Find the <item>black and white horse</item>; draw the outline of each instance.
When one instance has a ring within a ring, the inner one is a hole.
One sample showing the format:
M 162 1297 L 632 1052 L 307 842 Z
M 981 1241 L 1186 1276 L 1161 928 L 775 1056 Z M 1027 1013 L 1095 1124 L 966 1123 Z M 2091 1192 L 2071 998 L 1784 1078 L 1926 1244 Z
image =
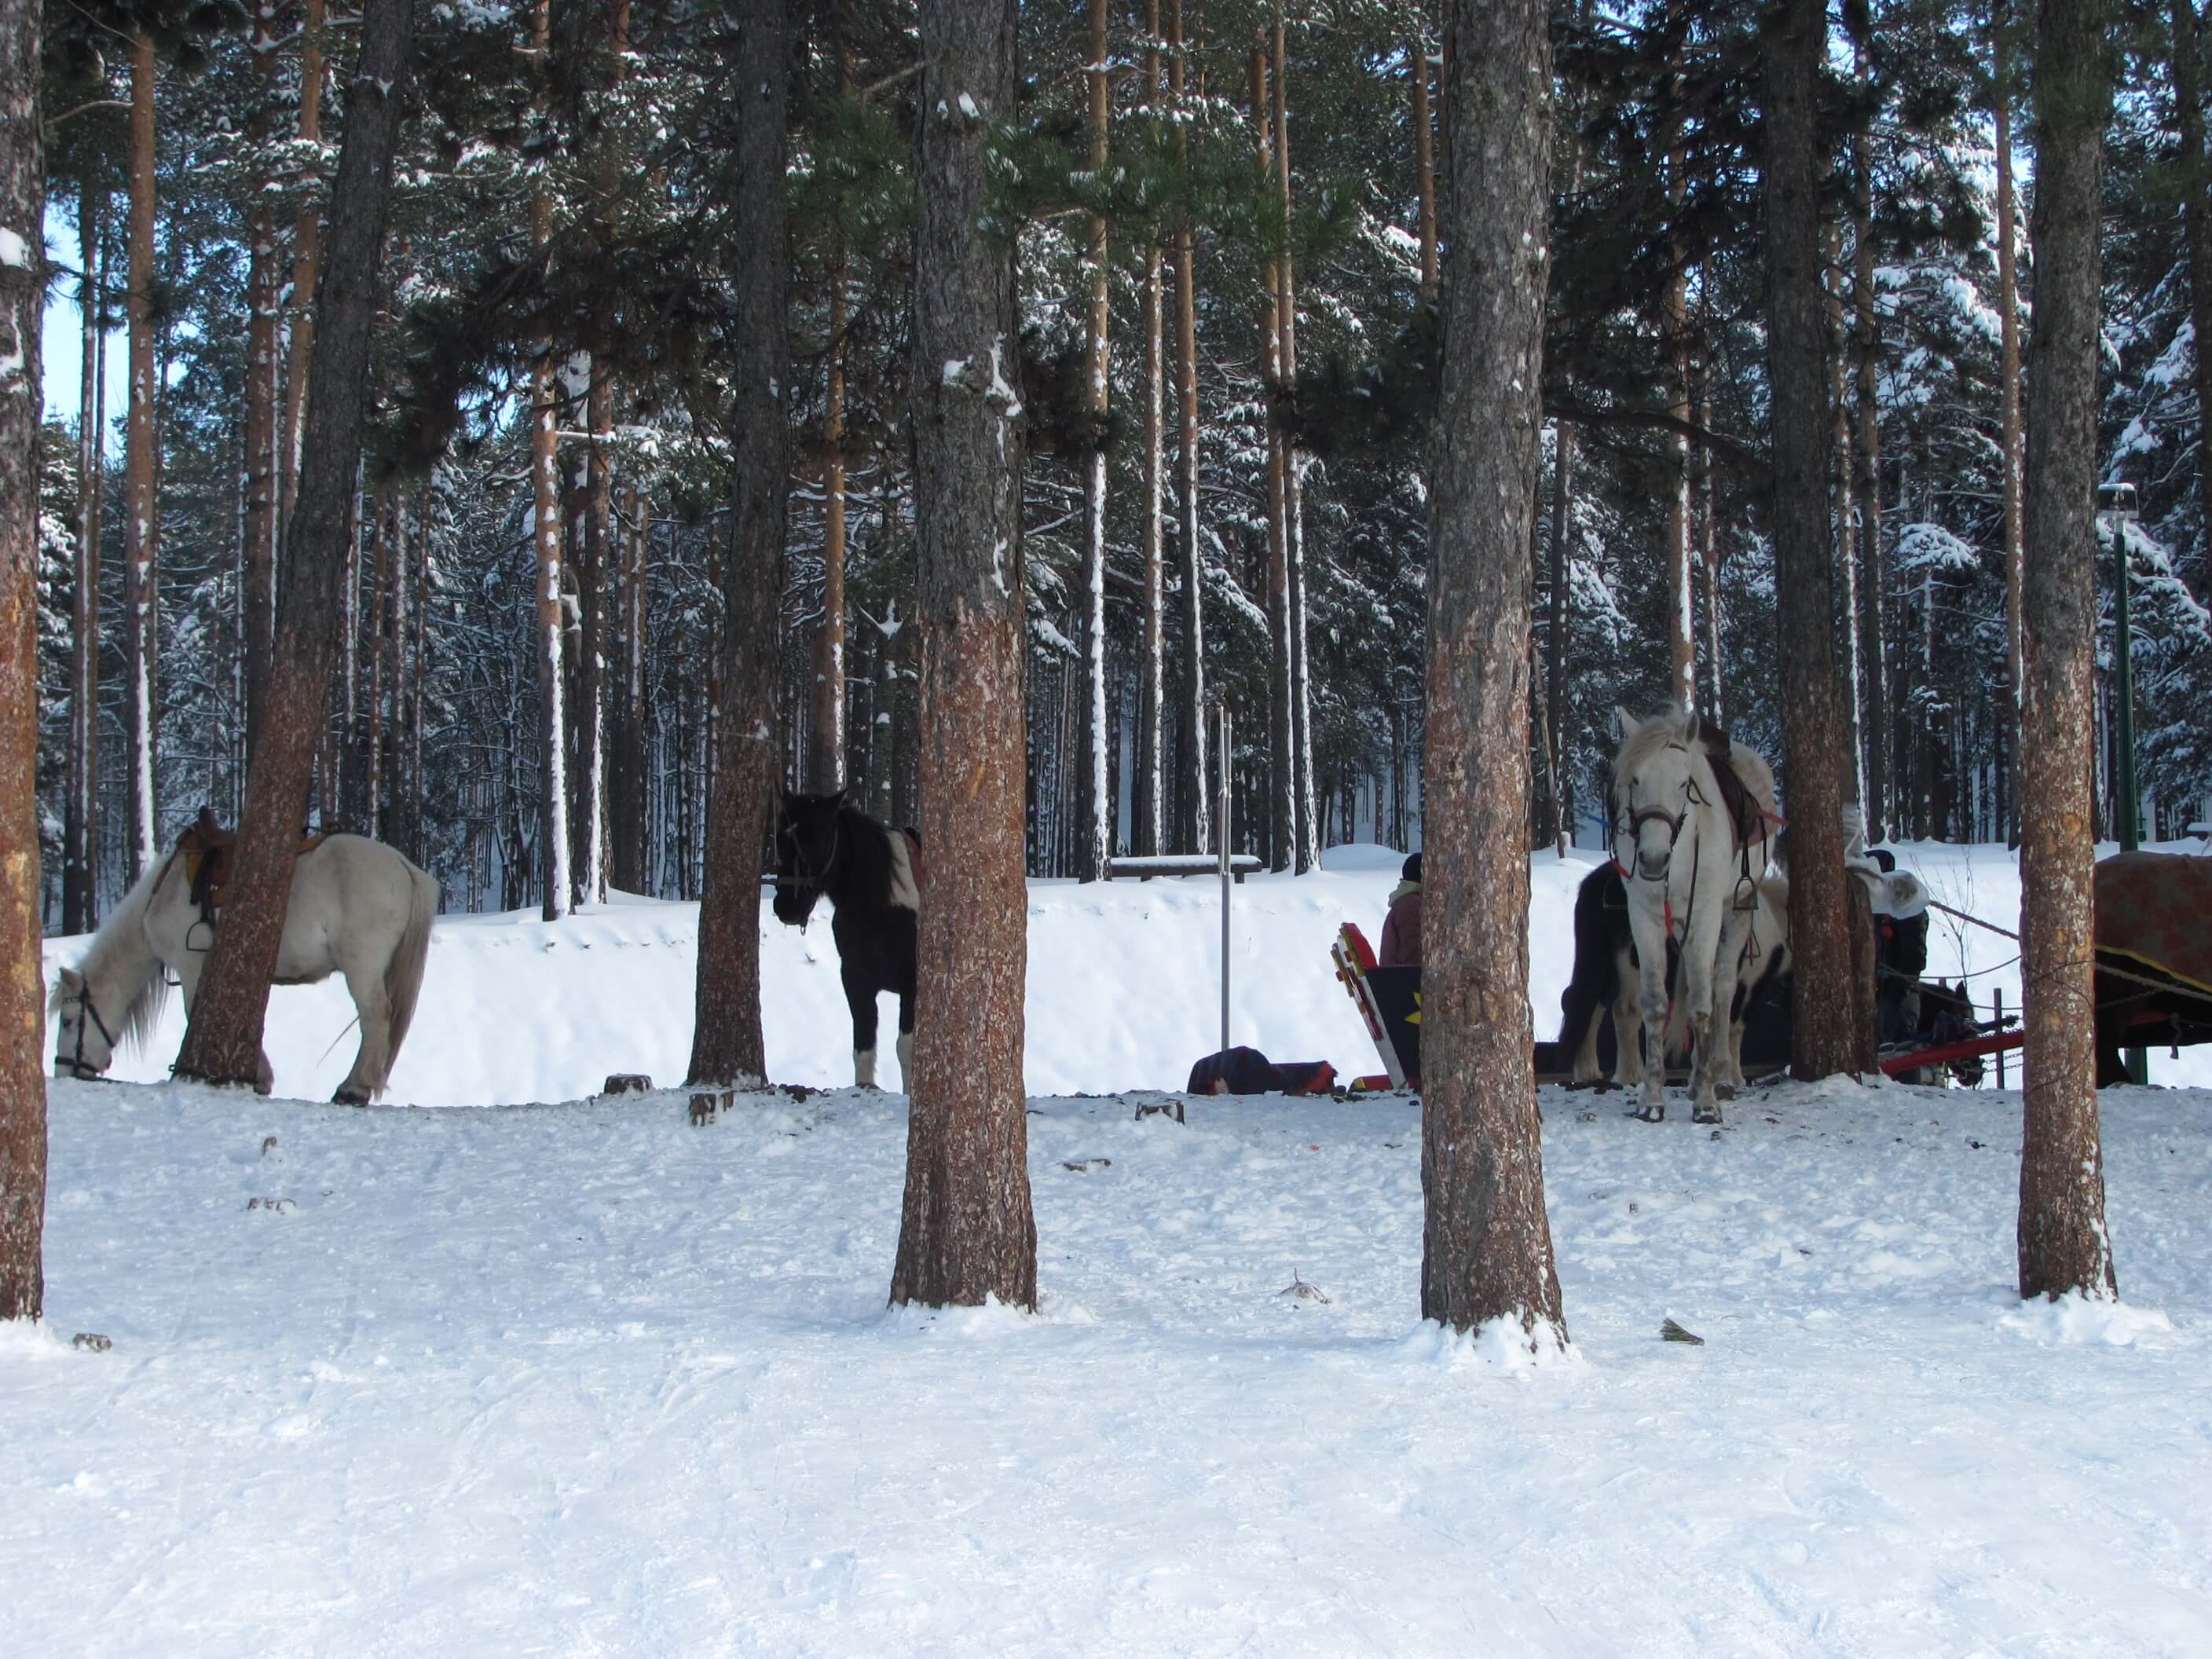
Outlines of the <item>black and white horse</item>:
M 849 804 L 842 791 L 830 795 L 785 793 L 777 828 L 774 912 L 781 922 L 804 927 L 817 900 L 826 896 L 833 908 L 832 933 L 840 957 L 842 978 L 853 1019 L 855 1081 L 861 1087 L 875 1087 L 878 1023 L 877 997 L 884 991 L 896 992 L 899 1000 L 897 1050 L 902 1083 L 910 1083 L 920 885 L 916 864 L 918 837 L 885 825 Z

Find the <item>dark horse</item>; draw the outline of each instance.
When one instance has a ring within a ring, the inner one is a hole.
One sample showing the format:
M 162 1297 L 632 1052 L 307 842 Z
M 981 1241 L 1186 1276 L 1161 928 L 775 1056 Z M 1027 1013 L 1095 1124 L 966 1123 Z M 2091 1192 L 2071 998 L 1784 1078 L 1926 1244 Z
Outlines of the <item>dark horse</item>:
M 920 896 L 917 835 L 888 827 L 853 806 L 840 792 L 824 796 L 785 793 L 778 822 L 774 912 L 780 921 L 804 927 L 817 899 L 826 896 L 833 907 L 832 934 L 840 956 L 842 979 L 852 1015 L 856 1085 L 875 1087 L 878 994 L 891 990 L 899 999 L 897 1050 L 903 1083 L 909 1083 L 916 972 L 916 927 Z

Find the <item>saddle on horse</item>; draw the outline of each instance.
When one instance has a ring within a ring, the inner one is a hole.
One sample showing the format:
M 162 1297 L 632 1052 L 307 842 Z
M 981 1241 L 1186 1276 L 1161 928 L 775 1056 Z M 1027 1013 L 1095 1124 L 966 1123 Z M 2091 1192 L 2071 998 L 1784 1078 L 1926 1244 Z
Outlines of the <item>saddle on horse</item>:
M 1772 803 L 1759 800 L 1737 769 L 1734 761 L 1732 739 L 1721 726 L 1709 722 L 1701 726 L 1700 734 L 1723 805 L 1730 821 L 1735 848 L 1739 852 L 1767 836 L 1766 822 L 1778 823 L 1772 811 Z
M 211 927 L 217 916 L 234 868 L 237 833 L 222 827 L 209 807 L 204 805 L 196 820 L 181 836 L 177 848 L 183 860 L 191 899 L 199 911 L 202 921 Z M 304 835 L 299 851 L 303 854 L 323 842 L 324 835 Z

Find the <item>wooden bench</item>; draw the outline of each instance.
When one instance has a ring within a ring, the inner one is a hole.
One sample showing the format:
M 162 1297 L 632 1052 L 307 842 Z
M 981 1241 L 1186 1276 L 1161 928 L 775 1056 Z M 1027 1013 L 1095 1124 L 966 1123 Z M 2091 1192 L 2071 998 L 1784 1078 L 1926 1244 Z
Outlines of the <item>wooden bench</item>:
M 1112 857 L 1106 863 L 1107 879 L 1133 878 L 1146 880 L 1159 877 L 1218 876 L 1221 869 L 1218 854 L 1159 854 L 1152 855 Z M 1262 860 L 1251 854 L 1232 854 L 1230 862 L 1233 878 L 1240 884 L 1247 874 L 1261 869 Z

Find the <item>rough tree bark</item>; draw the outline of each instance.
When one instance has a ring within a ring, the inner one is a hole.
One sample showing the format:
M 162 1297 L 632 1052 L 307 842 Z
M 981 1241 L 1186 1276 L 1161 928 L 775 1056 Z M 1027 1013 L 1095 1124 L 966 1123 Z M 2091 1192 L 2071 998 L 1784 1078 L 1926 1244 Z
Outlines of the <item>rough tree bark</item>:
M 43 1073 L 46 1012 L 41 965 L 40 847 L 35 776 L 38 733 L 38 442 L 42 394 L 40 350 L 46 280 L 43 235 L 45 196 L 40 100 L 40 8 L 32 0 L 0 0 L 0 1322 L 39 1319 L 43 1312 L 42 1235 L 46 1167 L 46 1091 Z
M 738 48 L 738 162 L 744 189 L 730 274 L 736 325 L 731 380 L 737 392 L 732 433 L 732 511 L 724 579 L 725 610 L 720 710 L 701 910 L 694 1036 L 687 1084 L 725 1087 L 766 1079 L 758 975 L 762 862 L 778 766 L 779 606 L 782 586 L 790 467 L 788 297 L 791 258 L 782 197 L 790 57 L 787 0 L 765 0 L 745 11 Z
M 345 132 L 333 194 L 329 258 L 322 283 L 300 495 L 283 552 L 267 718 L 249 777 L 235 872 L 176 1068 L 179 1077 L 222 1083 L 252 1083 L 259 1073 L 264 1017 L 327 701 L 341 615 L 346 529 L 365 427 L 385 225 L 412 34 L 412 0 L 366 0 L 360 61 L 347 93 Z
M 1791 849 L 1790 895 L 1795 974 L 1792 1005 L 1792 1070 L 1802 1079 L 1851 1071 L 1856 1058 L 1855 999 L 1834 996 L 1831 988 L 1850 982 L 1851 951 L 1842 857 L 1842 811 L 1847 758 L 1835 651 L 1836 617 L 1828 530 L 1828 430 L 1814 100 L 1826 35 L 1821 0 L 1780 0 L 1762 25 L 1765 152 L 1763 169 L 1769 377 L 1773 389 L 1773 517 L 1783 653 L 1784 731 Z
M 829 330 L 823 423 L 824 574 L 822 617 L 814 639 L 811 787 L 823 793 L 842 788 L 847 781 L 848 645 L 845 591 L 847 540 L 847 491 L 845 443 L 846 361 L 849 270 L 842 228 L 832 226 L 829 283 Z M 833 0 L 824 8 L 841 96 L 852 94 L 850 61 L 844 42 L 842 0 Z
M 289 349 L 278 446 L 281 478 L 279 539 L 284 534 L 295 509 L 308 379 L 311 370 L 314 323 L 313 305 L 319 269 L 322 202 L 319 189 L 309 186 L 303 196 L 295 227 Z M 325 69 L 325 0 L 307 0 L 301 37 L 299 137 L 304 147 L 320 143 L 320 106 Z
M 1289 581 L 1285 447 L 1273 404 L 1273 393 L 1283 385 L 1279 260 L 1272 254 L 1262 260 L 1261 368 L 1263 392 L 1267 398 L 1266 491 L 1267 536 L 1266 592 L 1269 635 L 1267 811 L 1261 816 L 1270 868 L 1286 871 L 1293 864 L 1297 822 L 1291 612 Z M 1249 58 L 1249 91 L 1261 189 L 1273 188 L 1272 109 L 1267 91 L 1267 53 L 1255 48 Z
M 1303 874 L 1319 866 L 1320 845 L 1312 751 L 1310 684 L 1307 661 L 1308 615 L 1303 516 L 1303 460 L 1284 431 L 1279 439 L 1283 453 L 1285 600 L 1289 640 L 1294 824 L 1293 871 Z M 1292 198 L 1288 130 L 1286 28 L 1279 10 L 1273 28 L 1272 123 L 1273 136 L 1273 159 L 1280 212 L 1286 231 L 1291 221 Z M 1297 374 L 1297 309 L 1293 258 L 1286 241 L 1278 265 L 1279 371 L 1284 386 L 1295 386 Z
M 1530 782 L 1526 723 L 1531 534 L 1540 450 L 1541 362 L 1552 81 L 1548 8 L 1538 0 L 1452 0 L 1445 42 L 1443 362 L 1437 424 L 1431 450 L 1425 878 L 1432 896 L 1425 941 L 1422 1315 L 1466 1331 L 1491 1320 L 1516 1319 L 1533 1347 L 1565 1340 L 1545 1202 L 1528 1007 L 1528 869 L 1524 841 Z
M 1879 395 L 1882 338 L 1876 300 L 1872 167 L 1867 136 L 1862 129 L 1851 139 L 1855 378 L 1856 500 L 1859 519 L 1860 615 L 1854 623 L 1863 641 L 1864 669 L 1864 756 L 1868 832 L 1870 842 L 1887 839 L 1893 821 L 1887 657 L 1883 600 L 1887 583 L 1882 522 Z M 1869 75 L 1863 43 L 1858 47 L 1858 72 L 1863 82 Z
M 566 744 L 562 512 L 558 455 L 559 368 L 553 342 L 539 343 L 531 380 L 531 466 L 533 490 L 533 534 L 537 574 L 534 650 L 540 744 L 540 870 L 543 884 L 542 915 L 546 921 L 558 920 L 569 910 L 572 886 Z M 532 51 L 542 100 L 549 70 L 551 0 L 538 0 L 533 9 Z M 552 199 L 550 189 L 541 183 L 532 193 L 532 248 L 542 249 L 551 240 Z
M 1667 556 L 1670 660 L 1669 693 L 1674 702 L 1686 711 L 1697 708 L 1696 638 L 1693 574 L 1694 558 L 1691 447 L 1686 429 L 1692 416 L 1692 362 L 1687 303 L 1688 267 L 1686 253 L 1678 239 L 1670 240 L 1668 274 L 1662 301 L 1662 327 L 1669 362 L 1669 414 L 1682 426 L 1668 435 L 1669 492 L 1667 526 Z M 1678 142 L 1668 150 L 1667 192 L 1671 213 L 1679 213 L 1686 194 L 1683 152 Z
M 253 159 L 252 206 L 248 222 L 249 263 L 245 420 L 243 604 L 246 748 L 249 762 L 259 732 L 264 706 L 274 629 L 277 520 L 280 485 L 276 466 L 279 416 L 279 333 L 282 271 L 270 191 L 274 179 L 267 160 L 273 135 L 277 64 L 276 0 L 253 0 L 249 31 L 250 58 L 260 88 L 249 130 Z
M 72 609 L 70 720 L 64 848 L 64 927 L 71 934 L 93 931 L 97 919 L 95 868 L 98 811 L 98 708 L 100 636 L 99 597 L 100 578 L 104 448 L 100 349 L 105 332 L 105 296 L 100 287 L 104 189 L 92 182 L 90 167 L 81 191 L 79 228 L 82 335 L 77 543 Z
M 2012 693 L 2012 717 L 2008 723 L 2015 769 L 2021 763 L 2021 711 L 2025 698 L 2022 629 L 2023 506 L 2021 494 L 2023 437 L 2014 194 L 2013 179 L 2008 0 L 1992 0 L 1990 26 L 1993 68 L 1994 139 L 1997 200 L 1997 258 L 2001 335 L 2002 479 L 2008 629 L 2008 662 Z M 2015 837 L 2017 807 L 2014 823 L 2007 826 L 2008 841 Z
M 2094 1066 L 2092 774 L 2094 738 L 2093 688 L 2097 621 L 2094 493 L 2097 453 L 2097 355 L 2100 319 L 2100 215 L 2104 135 L 2111 108 L 2114 56 L 2107 0 L 2040 0 L 2033 82 L 2037 176 L 2031 235 L 2037 258 L 2026 471 L 2023 623 L 2025 684 L 2021 754 L 2022 973 L 2025 1006 L 2024 1132 L 2017 1244 L 2021 1297 L 2118 1293 L 2106 1217 Z
M 1145 514 L 1143 528 L 1142 650 L 1133 804 L 1134 853 L 1149 855 L 1164 851 L 1163 729 L 1165 710 L 1164 571 L 1165 453 L 1163 415 L 1164 367 L 1163 252 L 1156 235 L 1147 240 L 1140 325 L 1146 356 L 1143 435 L 1145 449 Z M 1157 131 L 1160 94 L 1159 0 L 1146 0 L 1144 80 L 1146 107 Z
M 1109 283 L 1108 224 L 1103 215 L 1091 218 L 1089 257 L 1091 287 L 1086 319 L 1086 405 L 1095 422 L 1091 452 L 1085 458 L 1083 611 L 1082 637 L 1085 696 L 1079 773 L 1079 824 L 1074 873 L 1081 882 L 1102 879 L 1111 851 L 1104 592 L 1108 461 L 1102 437 L 1109 407 Z M 1087 76 L 1089 92 L 1089 166 L 1094 175 L 1103 175 L 1108 156 L 1110 80 L 1107 58 L 1106 0 L 1090 0 Z
M 155 206 L 155 58 L 152 36 L 140 33 L 131 39 L 131 105 L 130 113 L 128 253 L 129 399 L 125 456 L 125 635 L 127 787 L 131 821 L 127 838 L 129 880 L 134 884 L 156 857 L 155 758 L 156 742 L 154 678 L 156 536 L 155 322 L 152 308 Z
M 992 220 L 986 174 L 994 124 L 1015 113 L 1017 0 L 925 0 L 920 9 L 919 216 L 915 237 L 915 359 L 932 370 L 916 377 L 915 416 L 921 672 L 921 822 L 932 883 L 920 916 L 919 989 L 906 1178 L 890 1301 L 940 1305 L 1000 1301 L 1030 1310 L 1036 1302 L 1036 1237 L 1026 1164 L 1024 990 L 1027 956 L 1023 825 L 1025 642 L 1019 544 L 1020 447 L 1014 372 L 1018 345 L 1012 227 Z

